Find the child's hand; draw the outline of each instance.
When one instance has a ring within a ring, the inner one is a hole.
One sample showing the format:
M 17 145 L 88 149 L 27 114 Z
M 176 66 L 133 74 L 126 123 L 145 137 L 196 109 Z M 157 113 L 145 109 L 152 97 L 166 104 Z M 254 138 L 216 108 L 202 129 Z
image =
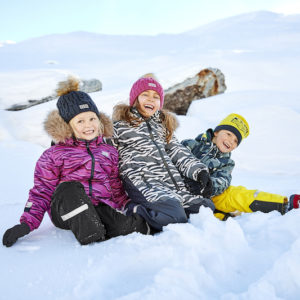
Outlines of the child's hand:
M 198 172 L 197 178 L 197 182 L 199 182 L 200 183 L 202 187 L 201 189 L 204 189 L 205 188 L 207 184 L 210 179 L 209 174 L 207 170 L 202 170 L 199 174 Z
M 213 186 L 212 181 L 209 177 L 209 179 L 207 183 L 202 192 L 202 196 L 205 198 L 209 198 L 208 199 L 212 196 L 213 192 Z
M 3 245 L 9 247 L 13 245 L 17 240 L 18 238 L 22 237 L 30 232 L 30 230 L 29 226 L 25 223 L 22 223 L 17 225 L 7 230 L 3 236 Z

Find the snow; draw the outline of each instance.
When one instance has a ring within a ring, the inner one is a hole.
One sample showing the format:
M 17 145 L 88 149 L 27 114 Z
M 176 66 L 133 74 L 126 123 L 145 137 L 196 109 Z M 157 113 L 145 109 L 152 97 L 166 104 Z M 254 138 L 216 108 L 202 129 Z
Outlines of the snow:
M 207 38 L 206 31 L 200 28 L 180 36 L 166 35 L 154 37 L 138 37 L 104 36 L 86 33 L 75 33 L 63 36 L 50 36 L 1 47 L 0 54 L 2 66 L 0 74 L 0 143 L 1 165 L 0 234 L 18 222 L 33 183 L 33 174 L 35 163 L 41 154 L 50 144 L 50 139 L 43 130 L 42 124 L 48 112 L 55 109 L 56 100 L 16 112 L 2 110 L 11 104 L 22 103 L 30 98 L 47 96 L 54 91 L 56 82 L 71 74 L 75 74 L 84 79 L 99 78 L 103 84 L 103 91 L 91 94 L 101 111 L 111 114 L 113 105 L 121 101 L 126 101 L 132 83 L 144 73 L 154 72 L 166 88 L 196 74 L 202 67 L 217 67 L 224 73 L 228 89 L 224 94 L 193 102 L 186 116 L 179 116 L 180 126 L 176 133 L 178 139 L 193 138 L 208 128 L 216 126 L 227 114 L 234 112 L 243 115 L 250 123 L 250 136 L 232 153 L 236 164 L 233 174 L 233 185 L 243 185 L 248 188 L 286 195 L 299 192 L 300 164 L 300 117 L 299 62 L 300 30 L 299 25 L 300 16 L 286 17 L 266 12 L 257 12 L 223 20 L 208 26 L 211 36 L 206 48 L 190 40 L 191 36 L 200 40 Z M 47 215 L 38 230 L 21 239 L 10 248 L 0 247 L 0 275 L 1 299 L 219 299 L 299 299 L 300 277 L 300 233 L 299 226 L 300 210 L 294 210 L 283 216 L 276 212 L 247 214 L 222 222 L 213 217 L 210 210 L 204 208 L 197 214 L 191 216 L 189 223 L 167 225 L 163 232 L 154 236 L 146 236 L 136 233 L 116 238 L 98 244 L 79 246 L 71 232 L 55 228 Z M 239 24 L 243 24 L 243 28 L 254 28 L 246 48 L 241 46 L 247 37 L 235 35 L 219 44 L 217 38 L 230 28 L 239 29 Z M 272 39 L 271 30 L 263 31 L 264 24 L 281 30 L 274 45 L 261 51 Z M 72 50 L 74 55 L 73 65 L 69 47 L 79 37 L 86 37 L 84 44 Z M 39 49 L 51 37 L 53 46 L 48 52 L 37 54 Z M 179 42 L 188 41 L 192 43 L 176 48 L 176 37 Z M 119 46 L 128 40 L 130 44 L 123 53 Z M 90 55 L 78 61 L 79 54 L 88 50 Z M 87 47 L 93 44 L 105 43 L 101 49 Z M 156 42 L 146 50 L 143 45 L 151 40 Z M 16 63 L 10 63 L 12 58 L 16 58 Z M 63 45 L 54 41 L 64 40 Z

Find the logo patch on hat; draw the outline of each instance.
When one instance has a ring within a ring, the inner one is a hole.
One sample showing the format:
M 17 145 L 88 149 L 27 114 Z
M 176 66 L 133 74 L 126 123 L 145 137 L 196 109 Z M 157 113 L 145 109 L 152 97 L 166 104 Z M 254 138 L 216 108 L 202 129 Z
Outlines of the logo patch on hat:
M 83 104 L 78 106 L 80 107 L 78 108 L 83 109 L 88 109 L 89 108 L 88 104 Z
M 246 125 L 242 120 L 236 117 L 235 117 L 230 121 L 234 124 L 235 124 L 239 131 L 243 132 L 244 136 L 247 136 L 249 133 L 249 131 Z
M 155 83 L 148 83 L 148 86 L 155 87 L 157 87 Z

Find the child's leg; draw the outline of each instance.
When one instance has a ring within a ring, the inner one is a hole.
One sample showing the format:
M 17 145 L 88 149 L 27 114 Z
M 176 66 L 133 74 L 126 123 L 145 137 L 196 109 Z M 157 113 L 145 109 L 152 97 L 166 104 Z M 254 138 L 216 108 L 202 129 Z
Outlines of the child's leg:
M 51 214 L 54 225 L 63 229 L 70 229 L 74 234 L 79 243 L 83 245 L 98 241 L 105 239 L 105 229 L 90 199 L 86 194 L 83 185 L 79 182 L 73 181 L 71 182 L 63 182 L 57 187 L 52 197 L 51 206 Z
M 184 223 L 188 221 L 185 211 L 181 203 L 176 197 L 176 193 L 172 193 L 172 191 L 168 189 L 163 190 L 163 186 L 159 187 L 149 185 L 143 189 L 148 198 L 147 198 L 127 177 L 123 179 L 123 185 L 128 195 L 131 200 L 127 205 L 128 211 L 136 213 L 143 217 L 150 226 L 156 231 L 161 231 L 163 226 L 165 226 L 171 223 Z
M 261 192 L 257 190 L 249 190 L 244 187 L 240 186 L 231 186 L 221 194 L 212 198 L 217 211 L 218 210 L 225 213 L 233 213 L 237 211 L 241 212 L 245 212 L 249 213 L 259 211 L 266 213 L 276 210 L 283 214 L 286 212 L 286 206 L 288 202 L 287 197 L 275 194 L 265 192 Z
M 177 199 L 173 198 L 169 198 L 161 201 L 152 202 L 145 205 L 139 204 L 132 202 L 127 205 L 129 210 L 131 210 L 142 216 L 153 229 L 154 227 L 154 232 L 158 232 L 162 230 L 163 226 L 167 226 L 168 224 L 175 223 L 186 223 L 188 220 L 184 209 L 181 203 Z
M 138 214 L 134 214 L 127 216 L 117 211 L 108 205 L 104 204 L 105 203 L 101 203 L 95 207 L 98 214 L 106 229 L 106 238 L 110 238 L 122 235 L 126 235 L 135 232 L 139 232 L 145 234 L 150 234 L 150 228 L 144 219 Z

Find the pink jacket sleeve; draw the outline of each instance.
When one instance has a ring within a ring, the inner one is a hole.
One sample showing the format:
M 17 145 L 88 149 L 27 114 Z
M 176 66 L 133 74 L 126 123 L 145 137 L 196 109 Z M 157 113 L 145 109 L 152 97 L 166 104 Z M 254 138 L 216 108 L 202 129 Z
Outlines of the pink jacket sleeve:
M 29 192 L 29 198 L 27 202 L 23 213 L 20 219 L 20 223 L 27 223 L 31 230 L 37 229 L 40 225 L 46 211 L 50 210 L 51 197 L 55 189 L 58 184 L 60 175 L 60 169 L 55 163 L 53 157 L 53 148 L 49 148 L 49 149 L 45 151 L 39 159 L 36 164 L 34 175 L 34 184 L 33 188 Z

